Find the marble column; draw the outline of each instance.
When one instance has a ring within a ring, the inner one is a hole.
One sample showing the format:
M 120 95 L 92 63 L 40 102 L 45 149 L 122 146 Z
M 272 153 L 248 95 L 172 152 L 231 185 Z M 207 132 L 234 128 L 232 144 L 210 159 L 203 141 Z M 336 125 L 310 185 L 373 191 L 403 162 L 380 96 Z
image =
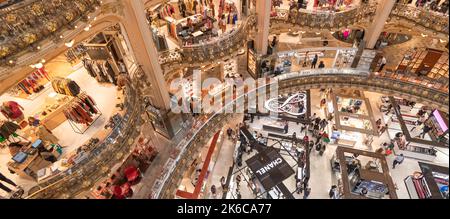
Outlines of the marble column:
M 257 23 L 257 31 L 255 43 L 256 50 L 258 54 L 266 55 L 267 53 L 268 45 L 268 41 L 270 26 L 270 18 L 271 4 L 271 0 L 258 0 L 256 1 Z
M 152 36 L 149 25 L 146 19 L 145 10 L 144 12 L 145 7 L 142 0 L 123 0 L 124 23 L 124 27 L 128 36 L 134 54 L 137 61 L 141 66 L 147 76 L 148 79 L 151 84 L 151 91 L 150 95 L 154 105 L 163 110 L 168 110 L 170 107 L 170 95 L 169 97 L 168 87 L 164 78 L 163 71 L 158 60 L 158 53 L 155 45 L 152 39 Z
M 386 22 L 395 4 L 396 0 L 381 0 L 378 2 L 376 14 L 374 17 L 374 20 L 366 32 L 364 40 L 368 43 L 366 43 L 366 48 L 371 49 L 373 49 L 379 37 L 382 32 Z

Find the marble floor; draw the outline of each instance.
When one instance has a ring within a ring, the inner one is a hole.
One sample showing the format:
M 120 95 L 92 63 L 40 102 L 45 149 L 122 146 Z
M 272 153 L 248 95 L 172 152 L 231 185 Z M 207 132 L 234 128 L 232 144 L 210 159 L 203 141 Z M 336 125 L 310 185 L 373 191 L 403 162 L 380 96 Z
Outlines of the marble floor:
M 311 173 L 309 183 L 311 189 L 311 193 L 308 198 L 313 199 L 327 199 L 330 187 L 337 184 L 337 177 L 331 170 L 331 166 L 330 161 L 335 153 L 337 145 L 329 144 L 323 156 L 320 156 L 314 149 L 310 156 L 310 161 Z M 403 180 L 409 175 L 416 171 L 421 171 L 417 159 L 405 158 L 405 161 L 394 169 L 392 169 L 392 165 L 395 155 L 386 156 L 387 163 L 389 164 L 390 174 L 397 188 L 397 196 L 401 199 L 409 199 L 409 195 Z M 227 172 L 232 154 L 231 150 L 227 151 L 223 149 L 234 148 L 234 142 L 225 141 L 222 147 L 221 153 L 215 165 L 222 168 L 214 168 L 212 172 L 212 179 L 217 179 L 216 186 L 220 184 L 218 180 Z M 364 145 L 362 140 L 357 142 L 354 148 L 370 151 L 374 151 L 381 147 L 382 143 L 390 141 L 390 137 L 387 131 L 379 136 L 375 136 L 370 146 Z M 375 120 L 382 118 L 383 114 L 378 107 L 381 102 L 381 94 L 370 92 L 364 92 L 364 96 L 369 99 L 373 114 Z M 320 108 L 320 94 L 319 90 L 311 90 L 311 113 L 316 113 L 319 117 L 324 118 L 324 109 Z M 250 124 L 250 129 L 266 136 L 267 132 L 262 130 L 262 124 L 271 119 L 266 117 L 259 119 L 256 116 L 254 122 Z M 249 188 L 244 179 L 240 184 L 240 193 L 243 199 L 253 199 L 256 197 Z M 236 183 L 233 181 L 238 173 L 243 177 L 246 169 L 243 161 L 243 166 L 234 168 L 232 179 L 233 195 L 229 195 L 228 198 L 236 198 L 235 191 Z M 304 133 L 300 134 L 300 125 L 290 122 L 288 135 L 292 135 L 293 132 L 297 132 L 297 136 L 303 137 Z M 295 177 L 291 176 L 283 182 L 291 192 L 295 192 Z M 244 161 L 256 154 L 255 150 L 252 154 L 244 154 L 243 159 Z M 443 166 L 448 166 L 448 162 L 447 163 L 437 160 L 435 164 Z M 302 198 L 303 194 L 292 193 L 295 198 Z M 294 166 L 295 164 L 283 155 L 288 163 Z M 332 123 L 331 122 L 327 128 L 330 132 Z M 237 172 L 240 169 L 245 169 L 241 172 Z M 445 158 L 448 160 L 448 154 Z

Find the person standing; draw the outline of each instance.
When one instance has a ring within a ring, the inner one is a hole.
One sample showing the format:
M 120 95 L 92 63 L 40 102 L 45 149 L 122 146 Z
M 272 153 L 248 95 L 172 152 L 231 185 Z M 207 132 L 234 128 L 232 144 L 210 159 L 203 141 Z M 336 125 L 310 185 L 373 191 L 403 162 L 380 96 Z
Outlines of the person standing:
M 315 54 L 313 59 L 311 63 L 311 68 L 314 68 L 315 70 L 316 66 L 316 65 L 318 61 L 318 56 L 319 55 Z
M 328 124 L 328 122 L 325 118 L 321 120 L 319 124 L 320 126 L 320 130 L 323 131 L 324 131 L 325 128 Z
M 215 185 L 213 185 L 212 184 L 211 189 L 212 198 L 215 199 L 217 198 L 217 191 Z
M 325 68 L 325 65 L 323 61 L 320 61 L 318 68 L 320 69 Z
M 222 176 L 220 180 L 221 186 L 223 191 L 224 189 L 225 191 L 226 184 L 226 180 L 224 176 Z
M 311 188 L 307 187 L 309 188 L 306 188 L 304 192 L 303 199 L 307 199 L 311 192 Z
M 284 133 L 287 134 L 289 129 L 289 126 L 287 121 L 286 120 L 284 127 Z
M 383 56 L 381 60 L 380 68 L 379 68 L 378 72 L 381 72 L 385 66 L 387 62 L 386 58 Z
M 8 193 L 10 193 L 13 191 L 10 188 L 1 183 L 2 181 L 9 184 L 13 186 L 17 189 L 19 190 L 20 188 L 19 186 L 15 184 L 12 180 L 9 179 L 1 173 L 0 174 L 0 189 L 1 189 Z
M 297 194 L 299 194 L 303 192 L 303 184 L 301 180 L 298 180 L 296 184 L 297 189 L 296 193 L 297 191 Z
M 337 188 L 337 186 L 336 185 L 332 185 L 332 186 L 329 192 L 329 197 L 332 199 L 337 199 L 336 197 L 336 193 L 338 193 Z
M 401 154 L 397 156 L 396 156 L 393 162 L 393 169 L 395 169 L 395 166 L 402 163 L 404 160 L 404 156 L 405 155 Z
M 431 127 L 426 124 L 423 126 L 422 133 L 418 136 L 423 139 L 425 137 L 425 133 L 426 135 L 431 129 Z

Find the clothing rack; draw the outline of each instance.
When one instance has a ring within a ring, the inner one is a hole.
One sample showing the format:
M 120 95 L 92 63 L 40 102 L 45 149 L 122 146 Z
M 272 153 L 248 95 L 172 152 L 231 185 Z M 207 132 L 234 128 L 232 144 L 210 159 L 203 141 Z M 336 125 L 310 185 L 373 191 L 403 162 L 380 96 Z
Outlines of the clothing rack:
M 84 134 L 102 115 L 102 113 L 98 107 L 95 103 L 91 104 L 86 104 L 85 98 L 90 98 L 92 101 L 92 98 L 84 92 L 82 92 L 76 97 L 71 100 L 67 105 L 64 113 L 69 122 L 70 125 L 74 132 L 80 134 Z M 69 112 L 69 110 L 73 110 L 77 111 L 77 109 L 80 110 L 84 111 L 82 116 L 89 116 L 89 117 L 91 121 L 87 122 L 86 121 L 80 122 L 81 121 L 76 121 L 69 115 L 73 115 L 73 112 Z
M 20 140 L 20 138 L 26 141 L 27 142 L 29 142 L 29 140 L 28 140 L 22 136 L 16 133 L 16 131 L 20 129 L 20 126 L 13 122 L 7 121 L 0 121 L 0 137 L 2 137 L 2 141 L 0 141 L 0 146 L 6 146 L 2 143 L 5 142 L 10 143 L 15 142 L 19 142 Z M 7 136 L 3 136 L 3 135 L 5 132 Z M 13 141 L 10 141 L 11 137 Z M 18 139 L 18 140 L 16 139 L 17 137 Z M 6 131 L 1 131 L 4 130 Z

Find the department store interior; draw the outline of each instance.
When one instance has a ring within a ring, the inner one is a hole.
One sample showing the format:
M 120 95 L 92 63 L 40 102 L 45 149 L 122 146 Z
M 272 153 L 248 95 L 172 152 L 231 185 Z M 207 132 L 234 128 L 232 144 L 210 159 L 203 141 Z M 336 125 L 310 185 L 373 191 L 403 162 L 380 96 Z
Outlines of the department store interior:
M 448 199 L 449 151 L 449 17 L 449 0 L 95 0 L 0 0 L 0 199 Z M 261 94 L 260 90 L 271 91 L 275 83 L 276 95 Z

